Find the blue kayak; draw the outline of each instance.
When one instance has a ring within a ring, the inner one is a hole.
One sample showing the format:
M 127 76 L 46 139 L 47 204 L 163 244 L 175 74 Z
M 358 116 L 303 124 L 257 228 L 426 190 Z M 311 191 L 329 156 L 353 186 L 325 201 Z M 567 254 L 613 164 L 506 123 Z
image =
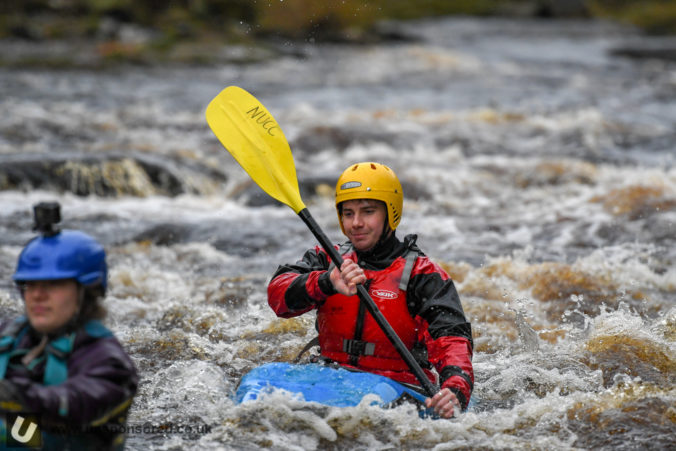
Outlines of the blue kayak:
M 277 362 L 265 364 L 252 370 L 242 378 L 234 397 L 236 403 L 243 403 L 255 400 L 260 396 L 275 390 L 284 390 L 301 396 L 306 402 L 315 402 L 330 406 L 341 407 L 357 406 L 366 395 L 378 395 L 372 403 L 384 407 L 391 406 L 407 400 L 423 404 L 426 396 L 408 387 L 383 376 L 364 372 L 357 372 L 338 367 L 333 367 L 316 364 L 294 364 Z

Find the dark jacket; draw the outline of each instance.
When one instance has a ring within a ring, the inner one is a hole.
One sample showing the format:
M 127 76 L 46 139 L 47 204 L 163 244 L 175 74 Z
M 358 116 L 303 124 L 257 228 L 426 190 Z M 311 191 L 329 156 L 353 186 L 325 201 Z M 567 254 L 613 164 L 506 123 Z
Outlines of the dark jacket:
M 124 429 L 127 413 L 138 386 L 138 376 L 132 361 L 112 334 L 93 334 L 83 327 L 78 328 L 75 332 L 71 353 L 66 357 L 67 379 L 63 382 L 47 386 L 44 381 L 46 362 L 45 351 L 38 357 L 34 365 L 24 366 L 20 360 L 24 354 L 20 351 L 36 348 L 42 337 L 26 323 L 17 336 L 11 358 L 4 377 L 17 390 L 22 405 L 20 410 L 37 415 L 43 435 L 48 434 L 53 443 L 57 442 L 62 446 L 70 446 L 74 449 L 105 449 L 119 448 L 124 441 Z M 3 324 L 1 335 L 5 335 L 13 323 Z
M 463 407 L 467 407 L 473 387 L 471 324 L 466 320 L 454 283 L 443 269 L 429 260 L 415 244 L 416 235 L 408 235 L 402 243 L 394 234 L 368 252 L 356 252 L 357 262 L 362 268 L 375 271 L 387 269 L 395 260 L 410 251 L 417 252 L 419 256 L 413 268 L 406 292 L 409 313 L 413 318 L 420 317 L 427 330 L 422 334 L 426 337 L 422 345 L 427 352 L 426 363 L 434 366 L 439 375 L 442 388 L 448 387 L 456 394 Z M 268 287 L 268 302 L 279 317 L 293 317 L 314 309 L 321 309 L 324 301 L 335 292 L 329 278 L 330 257 L 320 248 L 316 247 L 307 251 L 301 260 L 295 263 L 279 266 Z

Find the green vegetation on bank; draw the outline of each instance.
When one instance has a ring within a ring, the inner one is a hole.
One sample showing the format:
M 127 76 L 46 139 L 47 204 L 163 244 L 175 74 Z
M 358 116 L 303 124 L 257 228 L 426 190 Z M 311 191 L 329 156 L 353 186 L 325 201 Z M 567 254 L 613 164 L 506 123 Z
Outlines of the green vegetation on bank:
M 328 38 L 340 38 L 340 36 L 361 35 L 379 21 L 390 19 L 406 20 L 426 17 L 463 14 L 468 15 L 486 15 L 495 14 L 499 5 L 507 2 L 498 0 L 458 0 L 454 1 L 440 0 L 373 0 L 369 1 L 359 0 L 326 1 L 322 2 L 307 0 L 267 0 L 258 3 L 255 10 L 256 24 L 260 33 L 278 33 L 297 38 L 311 37 Z
M 610 19 L 629 24 L 634 25 L 649 33 L 658 34 L 676 34 L 676 1 L 672 0 L 592 0 L 588 2 L 589 11 L 593 16 Z
M 53 40 L 73 40 L 88 44 L 87 51 L 95 55 L 89 61 L 127 61 L 148 62 L 165 60 L 183 62 L 208 63 L 228 42 L 230 49 L 240 45 L 257 51 L 246 53 L 240 60 L 265 57 L 264 38 L 269 37 L 312 42 L 329 41 L 361 43 L 399 37 L 396 29 L 381 26 L 388 19 L 404 20 L 449 15 L 542 17 L 599 17 L 636 25 L 651 33 L 676 33 L 676 1 L 669 0 L 339 0 L 3 0 L 0 4 L 0 39 L 15 38 L 38 42 Z M 52 64 L 68 66 L 73 58 L 66 54 L 34 57 L 23 55 L 20 61 L 0 57 L 0 65 L 20 63 Z
M 513 0 L 335 0 L 321 1 L 307 0 L 16 0 L 3 0 L 0 10 L 0 37 L 16 36 L 43 39 L 100 35 L 101 22 L 105 20 L 114 20 L 150 28 L 169 38 L 188 38 L 213 34 L 229 36 L 236 35 L 248 26 L 254 35 L 275 33 L 295 38 L 301 38 L 326 32 L 334 37 L 344 30 L 363 31 L 382 19 L 408 19 L 429 16 L 453 14 L 486 15 L 497 13 L 501 5 L 525 1 Z
M 676 31 L 676 3 L 672 0 L 330 0 L 323 1 L 309 0 L 4 0 L 0 6 L 0 38 L 13 36 L 40 39 L 102 36 L 102 25 L 112 20 L 122 23 L 130 23 L 151 29 L 167 41 L 215 36 L 230 38 L 247 33 L 255 35 L 276 34 L 298 39 L 311 38 L 336 38 L 351 33 L 359 35 L 383 19 L 408 19 L 445 15 L 550 15 L 599 16 L 631 23 L 650 31 L 667 33 Z

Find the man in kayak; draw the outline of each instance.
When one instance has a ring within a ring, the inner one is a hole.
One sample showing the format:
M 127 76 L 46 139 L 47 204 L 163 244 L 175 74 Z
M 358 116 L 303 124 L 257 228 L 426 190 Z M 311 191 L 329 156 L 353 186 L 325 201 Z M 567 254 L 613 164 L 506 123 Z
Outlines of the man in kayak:
M 442 417 L 449 418 L 467 408 L 473 387 L 471 326 L 465 317 L 454 283 L 443 269 L 432 261 L 415 245 L 416 235 L 407 235 L 402 242 L 394 234 L 401 219 L 403 203 L 402 187 L 395 173 L 385 165 L 364 161 L 348 167 L 337 181 L 335 199 L 340 227 L 349 240 L 338 248 L 344 259 L 343 265 L 337 269 L 321 247 L 308 250 L 296 264 L 280 265 L 268 286 L 268 303 L 278 316 L 288 318 L 316 309 L 321 359 L 347 367 L 382 375 L 403 383 L 420 385 L 416 378 L 356 295 L 358 284 L 363 284 L 386 319 L 419 363 L 432 382 L 437 381 L 442 389 L 434 396 L 426 399 L 426 405 Z
M 30 241 L 21 252 L 13 278 L 19 289 L 25 305 L 25 314 L 0 326 L 0 448 L 19 446 L 48 449 L 101 450 L 124 449 L 126 416 L 137 389 L 138 377 L 134 365 L 112 333 L 99 321 L 106 313 L 100 304 L 107 287 L 107 267 L 104 248 L 89 235 L 75 230 L 59 230 L 54 225 L 60 221 L 59 205 L 53 202 L 35 205 L 36 229 L 42 233 Z

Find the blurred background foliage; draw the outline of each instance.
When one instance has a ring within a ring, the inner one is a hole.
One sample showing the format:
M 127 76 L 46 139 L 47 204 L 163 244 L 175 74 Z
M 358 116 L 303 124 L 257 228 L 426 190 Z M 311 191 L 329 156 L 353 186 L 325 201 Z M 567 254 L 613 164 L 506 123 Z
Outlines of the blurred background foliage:
M 589 7 L 590 14 L 597 17 L 607 18 L 634 25 L 652 34 L 676 34 L 676 0 L 594 0 L 587 2 Z
M 396 27 L 387 25 L 391 19 L 402 20 L 445 15 L 558 18 L 602 18 L 634 25 L 651 34 L 676 34 L 676 0 L 20 0 L 1 0 L 0 5 L 0 39 L 12 38 L 36 41 L 72 39 L 97 43 L 100 53 L 107 57 L 133 58 L 140 55 L 166 53 L 186 44 L 201 47 L 203 55 L 209 55 L 209 46 L 256 41 L 300 40 L 308 42 L 323 41 L 361 43 L 408 38 L 397 34 Z M 190 50 L 193 60 L 197 52 Z
M 228 37 L 240 34 L 243 28 L 255 35 L 278 34 L 294 38 L 334 38 L 351 33 L 358 35 L 384 19 L 411 19 L 423 17 L 456 14 L 494 16 L 524 15 L 531 16 L 602 17 L 633 24 L 653 33 L 676 33 L 676 1 L 672 0 L 328 0 L 324 1 L 308 0 L 3 0 L 0 4 L 0 37 L 57 38 L 75 36 L 91 36 L 100 34 L 101 24 L 105 19 L 148 27 L 167 37 L 184 38 L 218 35 Z

